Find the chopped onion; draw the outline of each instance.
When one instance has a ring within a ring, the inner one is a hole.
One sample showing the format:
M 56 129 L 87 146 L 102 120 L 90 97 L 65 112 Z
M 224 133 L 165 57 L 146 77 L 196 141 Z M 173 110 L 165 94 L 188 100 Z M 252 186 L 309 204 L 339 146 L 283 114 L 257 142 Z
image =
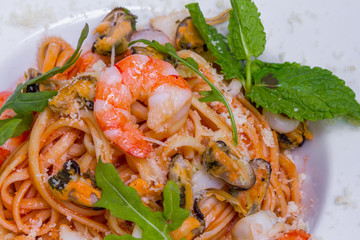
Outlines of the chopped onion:
M 291 132 L 297 128 L 299 124 L 299 123 L 300 122 L 295 119 L 290 119 L 287 117 L 282 115 L 269 112 L 265 111 L 263 111 L 263 114 L 268 122 L 271 128 L 276 131 L 280 133 L 287 133 Z
M 144 30 L 138 31 L 133 34 L 132 35 L 130 41 L 134 41 L 140 39 L 145 39 L 150 41 L 155 40 L 158 42 L 163 45 L 170 42 L 170 39 L 162 32 L 158 30 L 152 29 L 148 29 Z M 137 43 L 132 46 L 138 46 L 145 47 L 146 45 L 142 43 Z

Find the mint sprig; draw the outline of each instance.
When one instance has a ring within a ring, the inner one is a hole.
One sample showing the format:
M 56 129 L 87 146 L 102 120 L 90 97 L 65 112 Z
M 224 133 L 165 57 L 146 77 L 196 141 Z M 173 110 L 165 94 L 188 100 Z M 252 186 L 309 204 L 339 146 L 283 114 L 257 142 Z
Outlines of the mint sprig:
M 232 9 L 230 12 L 229 26 L 228 24 L 229 33 L 227 37 L 229 43 L 230 49 L 238 59 L 246 59 L 246 82 L 244 86 L 247 91 L 251 86 L 251 71 L 252 57 L 257 57 L 262 54 L 265 48 L 266 37 L 263 26 L 259 17 L 260 15 L 256 6 L 251 0 L 231 0 Z
M 229 51 L 229 46 L 226 41 L 227 40 L 222 34 L 218 33 L 217 29 L 212 26 L 207 24 L 202 12 L 201 11 L 198 3 L 191 3 L 185 6 L 189 11 L 194 25 L 197 29 L 207 46 L 207 47 L 216 58 L 218 60 L 214 61 L 222 67 L 221 72 L 224 73 L 226 79 L 238 78 L 243 79 L 243 75 L 242 71 L 243 67 L 241 62 L 236 59 Z
M 18 114 L 12 118 L 4 120 L 0 120 L 0 131 L 6 129 L 6 134 L 4 133 L 0 135 L 0 145 L 4 144 L 9 138 L 20 136 L 25 131 L 30 129 L 32 122 L 32 112 L 41 112 L 48 104 L 49 99 L 56 95 L 56 92 L 52 91 L 46 91 L 35 93 L 22 93 L 23 89 L 32 84 L 39 83 L 50 78 L 58 73 L 62 73 L 76 62 L 80 56 L 81 52 L 81 45 L 88 35 L 89 29 L 88 24 L 86 24 L 82 31 L 75 51 L 65 64 L 61 67 L 55 67 L 44 74 L 18 85 L 17 87 L 0 109 L 0 115 L 7 109 L 12 109 Z M 31 120 L 29 119 L 31 114 Z
M 181 226 L 183 222 L 189 215 L 189 211 L 180 207 L 179 189 L 174 181 L 168 181 L 163 191 L 163 200 L 164 212 L 153 212 L 150 208 L 145 206 L 134 188 L 126 186 L 122 181 L 118 173 L 113 165 L 103 163 L 100 157 L 97 165 L 95 175 L 97 185 L 102 189 L 102 197 L 94 206 L 108 209 L 116 217 L 136 223 L 143 230 L 142 239 L 147 240 L 157 240 L 161 239 L 166 240 L 171 240 L 169 233 Z M 120 236 L 110 235 L 105 237 L 106 240 L 113 239 L 115 240 L 120 239 L 138 239 L 129 235 Z
M 230 118 L 232 126 L 233 140 L 237 146 L 238 140 L 237 130 L 233 114 L 230 105 L 221 91 L 208 79 L 199 71 L 198 66 L 195 60 L 191 58 L 183 59 L 177 55 L 175 48 L 171 44 L 167 43 L 164 45 L 162 45 L 155 40 L 151 41 L 144 39 L 140 39 L 130 43 L 129 46 L 137 42 L 141 42 L 149 46 L 162 53 L 166 53 L 180 62 L 184 65 L 188 67 L 200 76 L 210 87 L 212 91 L 204 91 L 200 92 L 204 97 L 199 99 L 199 101 L 204 102 L 209 102 L 218 101 L 224 104 L 228 111 Z
M 217 62 L 222 68 L 223 74 L 233 76 L 235 72 L 228 70 L 229 66 L 234 67 L 233 60 L 246 63 L 244 70 L 245 80 L 239 73 L 235 74 L 242 83 L 244 87 L 246 96 L 252 100 L 256 105 L 264 108 L 268 111 L 285 114 L 300 121 L 307 120 L 317 120 L 342 116 L 360 122 L 360 104 L 356 101 L 354 92 L 340 79 L 327 70 L 318 67 L 312 68 L 295 63 L 287 63 L 279 64 L 263 63 L 255 58 L 259 56 L 263 53 L 266 41 L 264 29 L 260 19 L 260 14 L 254 2 L 250 0 L 231 0 L 232 9 L 230 12 L 229 27 L 228 25 L 229 33 L 227 37 L 229 49 L 228 53 L 220 55 L 218 50 L 211 47 L 215 39 L 214 35 L 208 30 L 211 26 L 207 25 L 199 8 L 198 4 L 191 4 L 187 5 L 191 15 L 194 25 L 202 37 L 209 46 L 210 51 L 221 60 Z M 221 44 L 227 44 L 223 40 Z
M 247 95 L 252 101 L 270 111 L 276 113 L 283 113 L 291 118 L 295 118 L 302 122 L 304 119 L 311 120 L 327 119 L 354 114 L 354 118 L 360 121 L 360 117 L 359 113 L 360 107 L 359 103 L 355 99 L 355 94 L 350 88 L 345 86 L 345 82 L 334 75 L 330 71 L 322 69 L 318 67 L 312 68 L 295 63 L 271 64 L 257 62 L 263 66 L 253 75 L 255 83 L 251 88 Z
M 260 19 L 260 14 L 256 6 L 253 1 L 247 0 L 231 0 L 232 10 L 230 10 L 230 16 L 228 28 L 229 29 L 229 33 L 227 37 L 231 52 L 239 59 L 251 60 L 251 57 L 257 57 L 261 55 L 265 49 L 266 37 L 263 26 Z

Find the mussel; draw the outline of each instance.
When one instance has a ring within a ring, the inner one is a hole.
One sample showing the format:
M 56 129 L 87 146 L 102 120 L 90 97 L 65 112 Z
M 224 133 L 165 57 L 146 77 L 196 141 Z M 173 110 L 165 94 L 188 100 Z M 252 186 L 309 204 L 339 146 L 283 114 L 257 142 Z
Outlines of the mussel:
M 184 159 L 181 154 L 177 153 L 172 157 L 171 164 L 169 172 L 169 179 L 177 183 L 180 193 L 180 207 L 184 208 L 188 210 L 192 210 L 193 206 L 193 195 L 191 181 L 191 165 L 188 160 Z M 198 214 L 195 209 L 195 216 L 190 216 L 185 220 L 180 228 L 170 233 L 171 237 L 175 240 L 186 239 L 193 239 L 201 234 L 204 229 L 204 219 L 199 218 Z
M 104 56 L 111 56 L 113 48 L 116 56 L 123 54 L 128 48 L 129 40 L 132 34 L 135 30 L 136 18 L 130 11 L 124 8 L 115 8 L 107 15 L 105 17 L 95 30 L 93 34 L 98 33 L 99 35 L 93 45 L 92 50 L 97 53 Z
M 73 113 L 77 113 L 79 109 L 84 108 L 88 108 L 86 109 L 92 110 L 93 106 L 93 101 L 95 97 L 96 82 L 97 80 L 94 76 L 88 75 L 81 75 L 72 81 L 72 82 L 61 89 L 56 96 L 49 101 L 49 105 L 52 110 L 56 112 L 60 112 L 62 114 L 69 115 Z
M 213 196 L 220 201 L 224 201 L 229 203 L 240 216 L 246 216 L 254 213 L 260 210 L 261 204 L 265 197 L 269 186 L 271 173 L 271 166 L 268 162 L 260 158 L 250 160 L 249 164 L 254 171 L 256 178 L 255 184 L 250 188 L 246 190 L 242 190 L 237 187 L 233 186 L 227 189 L 207 189 L 201 194 L 201 198 L 205 196 L 209 197 Z M 200 214 L 197 205 L 198 200 L 195 200 L 193 210 L 195 211 L 196 215 L 201 217 L 201 211 Z
M 228 191 L 231 195 L 237 199 L 242 209 L 245 209 L 247 216 L 260 210 L 261 204 L 265 197 L 269 186 L 271 173 L 271 164 L 264 160 L 260 158 L 256 158 L 249 162 L 255 173 L 256 179 L 255 183 L 250 189 L 246 190 L 240 190 L 232 186 Z
M 205 151 L 203 155 L 203 163 L 208 173 L 218 178 L 220 178 L 229 184 L 236 188 L 243 189 L 249 189 L 254 185 L 255 181 L 255 175 L 253 170 L 248 162 L 243 160 L 237 159 L 230 152 L 230 148 L 222 141 L 217 141 L 209 144 Z
M 290 150 L 295 148 L 300 147 L 304 144 L 305 140 L 311 140 L 312 136 L 311 132 L 307 129 L 306 122 L 300 122 L 297 128 L 291 132 L 282 134 L 283 133 L 278 133 L 277 132 L 279 145 L 281 149 L 290 149 Z
M 166 54 L 161 53 L 157 51 L 153 48 L 148 46 L 134 46 L 130 48 L 131 52 L 131 54 L 137 54 L 146 55 L 156 59 L 165 60 L 166 56 L 167 58 Z
M 242 207 L 242 204 L 240 204 L 239 200 L 228 192 L 224 190 L 220 189 L 208 189 L 202 194 L 204 194 L 208 196 L 213 196 L 217 199 L 221 201 L 224 201 L 230 203 L 236 212 L 238 212 L 240 216 L 244 216 L 248 214 L 247 213 L 246 209 Z
M 173 181 L 178 185 L 180 193 L 180 207 L 190 210 L 192 206 L 193 195 L 191 183 L 191 172 L 190 174 L 191 167 L 190 163 L 179 154 L 177 154 L 172 157 L 172 160 L 169 172 L 169 179 Z
M 63 169 L 51 176 L 48 180 L 49 187 L 54 196 L 60 200 L 71 201 L 79 205 L 93 208 L 95 203 L 101 198 L 101 191 L 96 187 L 94 179 L 94 175 L 89 173 L 83 174 L 81 173 L 80 168 L 76 161 L 72 160 L 68 160 L 63 166 Z
M 37 77 L 41 75 L 42 75 L 42 73 L 36 69 L 32 68 L 29 68 L 25 74 L 26 80 L 28 81 Z M 38 83 L 34 83 L 34 84 L 29 85 L 26 87 L 26 91 L 27 93 L 38 92 L 40 91 L 40 88 Z
M 205 223 L 204 221 L 200 221 L 196 218 L 192 216 L 189 216 L 183 223 L 181 227 L 171 232 L 170 233 L 171 238 L 175 240 L 186 239 L 186 240 L 190 240 L 194 239 L 200 235 L 203 231 L 205 228 Z
M 183 49 L 187 49 L 192 50 L 200 54 L 208 50 L 205 43 L 196 29 L 192 21 L 191 17 L 187 17 L 181 21 L 178 27 L 176 32 L 175 43 L 176 48 L 180 50 Z

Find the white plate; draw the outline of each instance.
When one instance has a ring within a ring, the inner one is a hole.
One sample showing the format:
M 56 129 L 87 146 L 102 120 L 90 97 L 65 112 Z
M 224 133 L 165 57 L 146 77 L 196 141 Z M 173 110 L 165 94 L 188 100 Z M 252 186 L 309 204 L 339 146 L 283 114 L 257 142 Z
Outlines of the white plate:
M 356 92 L 358 101 L 360 94 L 360 32 L 357 25 L 360 21 L 360 2 L 353 0 L 336 1 L 332 0 L 256 0 L 267 35 L 266 50 L 261 59 L 273 62 L 294 61 L 313 66 L 318 66 L 332 70 L 335 74 L 346 81 L 348 85 Z M 307 215 L 311 231 L 316 236 L 325 239 L 352 239 L 360 233 L 360 209 L 357 205 L 360 201 L 360 144 L 360 128 L 337 121 L 324 121 L 311 124 L 311 129 L 314 133 L 314 140 L 305 144 L 295 155 L 300 170 L 305 168 L 307 175 L 305 190 Z M 35 66 L 37 47 L 42 37 L 53 34 L 62 36 L 74 46 L 84 22 L 88 22 L 92 30 L 107 11 L 118 4 L 130 7 L 139 17 L 140 25 L 146 22 L 150 14 L 160 15 L 173 10 L 181 10 L 187 1 L 161 1 L 157 0 L 147 1 L 119 1 L 115 3 L 111 0 L 87 1 L 64 0 L 60 1 L 32 0 L 3 1 L 0 11 L 0 89 L 4 90 L 14 85 L 28 67 Z M 212 16 L 229 6 L 229 2 L 225 0 L 203 1 L 199 3 L 208 16 Z M 308 156 L 305 167 L 303 156 Z M 336 204 L 336 199 L 344 204 Z

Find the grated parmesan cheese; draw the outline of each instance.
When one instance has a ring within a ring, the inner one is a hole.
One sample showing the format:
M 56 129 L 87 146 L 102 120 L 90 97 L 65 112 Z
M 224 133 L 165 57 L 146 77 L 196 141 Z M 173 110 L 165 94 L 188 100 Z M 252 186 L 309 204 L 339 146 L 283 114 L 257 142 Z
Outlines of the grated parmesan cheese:
M 267 145 L 265 146 L 271 147 L 275 147 L 275 144 L 273 134 L 270 129 L 264 128 L 261 129 L 261 134 L 263 138 L 264 142 Z
M 352 201 L 350 191 L 348 188 L 345 188 L 344 191 L 344 195 L 338 195 L 335 200 L 335 204 L 340 205 L 342 205 L 346 207 L 352 207 L 356 208 L 357 206 L 357 204 L 356 203 Z

